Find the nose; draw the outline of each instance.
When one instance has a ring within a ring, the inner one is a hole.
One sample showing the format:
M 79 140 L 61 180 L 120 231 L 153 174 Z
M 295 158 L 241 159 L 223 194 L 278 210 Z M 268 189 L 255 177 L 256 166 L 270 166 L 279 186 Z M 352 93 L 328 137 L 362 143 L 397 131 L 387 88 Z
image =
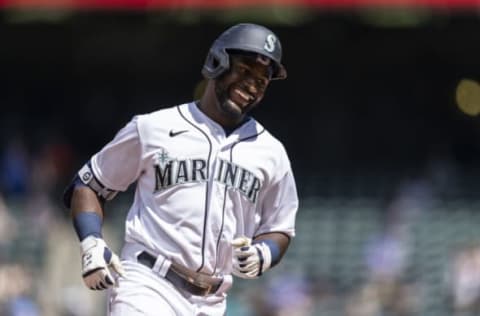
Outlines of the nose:
M 256 82 L 256 80 L 252 77 L 248 77 L 245 81 L 245 86 L 248 92 L 254 94 L 255 94 L 258 92 L 258 88 Z

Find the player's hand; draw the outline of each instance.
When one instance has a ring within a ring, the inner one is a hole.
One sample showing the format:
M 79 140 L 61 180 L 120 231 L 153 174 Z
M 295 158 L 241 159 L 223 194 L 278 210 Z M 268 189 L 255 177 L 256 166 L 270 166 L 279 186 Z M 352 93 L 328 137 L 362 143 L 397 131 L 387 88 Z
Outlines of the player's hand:
M 257 278 L 270 268 L 271 264 L 271 255 L 269 247 L 265 244 L 261 242 L 252 244 L 250 238 L 244 237 L 240 237 L 232 240 L 233 254 L 233 270 L 232 272 L 235 276 L 246 279 L 253 279 Z
M 89 236 L 81 242 L 82 270 L 82 274 L 85 285 L 92 290 L 103 290 L 114 285 L 115 281 L 111 273 L 110 268 L 120 275 L 124 276 L 124 270 L 117 255 L 110 250 L 103 239 L 92 236 Z

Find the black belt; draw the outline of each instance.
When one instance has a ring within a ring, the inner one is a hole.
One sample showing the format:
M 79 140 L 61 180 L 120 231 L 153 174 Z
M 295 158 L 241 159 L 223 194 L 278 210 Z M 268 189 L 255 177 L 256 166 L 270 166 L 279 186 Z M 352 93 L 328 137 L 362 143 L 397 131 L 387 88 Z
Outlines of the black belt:
M 199 296 L 207 296 L 216 292 L 222 283 L 223 279 L 213 277 L 193 271 L 187 269 L 172 262 L 172 263 L 165 276 L 165 278 L 175 286 L 188 292 L 191 294 Z M 143 251 L 137 257 L 138 262 L 152 269 L 154 266 L 157 258 L 147 252 Z

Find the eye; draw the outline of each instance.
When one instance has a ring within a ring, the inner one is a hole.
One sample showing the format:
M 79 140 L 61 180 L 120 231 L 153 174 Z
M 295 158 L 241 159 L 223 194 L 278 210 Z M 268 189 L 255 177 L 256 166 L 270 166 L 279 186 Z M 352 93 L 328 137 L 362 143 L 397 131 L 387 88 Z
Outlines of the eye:
M 250 71 L 247 68 L 247 67 L 240 65 L 239 65 L 235 68 L 237 68 L 237 72 L 241 74 L 246 74 Z

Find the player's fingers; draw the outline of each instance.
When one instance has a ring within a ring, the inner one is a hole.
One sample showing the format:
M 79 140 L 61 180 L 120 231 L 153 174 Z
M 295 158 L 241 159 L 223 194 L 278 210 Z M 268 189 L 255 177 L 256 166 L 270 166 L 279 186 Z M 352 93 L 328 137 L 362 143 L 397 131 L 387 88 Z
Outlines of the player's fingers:
M 249 271 L 257 267 L 258 266 L 258 262 L 250 262 L 248 263 L 240 263 L 239 266 L 239 270 L 242 271 Z
M 247 252 L 251 250 L 249 249 L 253 247 L 249 245 L 246 246 L 237 247 L 233 248 L 233 249 L 234 252 L 238 253 L 243 252 Z
M 87 287 L 93 290 L 95 289 L 96 284 L 92 279 L 92 277 L 86 277 L 88 278 L 84 278 L 84 282 Z
M 108 269 L 104 269 L 104 273 L 103 277 L 101 281 L 102 282 L 106 285 L 107 284 L 113 285 L 115 284 L 115 280 Z
M 103 269 L 98 270 L 84 279 L 87 286 L 88 287 L 93 290 L 103 290 L 114 284 L 114 280 L 110 273 L 109 273 L 107 269 L 103 268 Z
M 103 290 L 103 288 L 101 286 L 97 285 L 95 289 L 96 290 Z
M 253 256 L 249 256 L 251 257 L 242 258 L 238 258 L 237 261 L 239 266 L 242 267 L 250 266 L 258 262 L 258 259 Z
M 114 280 L 112 280 L 108 275 L 105 279 L 106 284 L 106 288 L 107 287 L 114 285 Z
M 258 276 L 258 268 L 254 268 L 249 270 L 247 269 L 236 267 L 235 266 L 231 274 L 233 274 L 238 277 L 243 278 L 250 279 L 257 278 Z
M 113 254 L 112 257 L 110 264 L 113 270 L 121 276 L 124 277 L 125 275 L 125 271 L 118 256 L 115 254 Z
M 244 279 L 246 278 L 245 275 L 237 270 L 233 270 L 232 273 L 234 275 L 240 278 L 244 278 Z
M 239 266 L 242 267 L 249 267 L 257 263 L 259 261 L 255 260 L 246 260 L 242 261 L 239 261 Z
M 245 275 L 246 275 L 250 278 L 257 278 L 258 276 L 258 270 L 251 270 L 253 271 L 246 272 Z
M 243 258 L 235 258 L 237 259 L 233 260 L 233 264 L 241 269 L 246 268 L 248 269 L 256 265 L 258 265 L 259 261 L 259 260 L 255 258 L 252 256 L 253 257 Z
M 107 285 L 109 277 L 109 276 L 106 271 L 106 269 L 104 269 L 97 272 L 98 276 L 95 286 L 97 290 L 103 290 L 107 288 L 108 287 Z
M 234 256 L 240 258 L 246 258 L 251 256 L 257 253 L 254 247 L 242 247 L 240 248 L 235 248 L 234 251 Z
M 231 243 L 233 247 L 237 248 L 250 245 L 251 241 L 248 237 L 242 236 L 241 237 L 235 238 Z
M 109 269 L 103 269 L 97 272 L 97 279 L 94 281 L 96 281 L 95 286 L 97 290 L 103 290 L 109 287 L 109 283 L 113 284 L 113 279 L 111 275 L 108 270 Z
M 113 283 L 109 278 L 106 278 L 105 281 L 101 282 L 100 285 L 103 289 L 106 289 L 114 284 Z
M 95 290 L 99 289 L 98 286 L 104 279 L 104 269 L 98 269 L 93 272 L 94 273 L 89 273 L 88 275 L 84 276 L 84 282 L 87 287 L 93 290 Z
M 99 290 L 104 290 L 108 288 L 108 285 L 103 282 L 105 281 L 101 281 L 97 284 L 96 289 Z
M 105 277 L 105 279 L 101 282 L 105 287 L 106 288 L 110 286 L 114 285 L 115 282 L 113 276 L 112 278 L 111 274 L 107 274 Z
M 239 266 L 243 264 L 244 264 L 245 260 L 240 260 L 240 258 L 233 258 L 232 262 L 235 266 Z

